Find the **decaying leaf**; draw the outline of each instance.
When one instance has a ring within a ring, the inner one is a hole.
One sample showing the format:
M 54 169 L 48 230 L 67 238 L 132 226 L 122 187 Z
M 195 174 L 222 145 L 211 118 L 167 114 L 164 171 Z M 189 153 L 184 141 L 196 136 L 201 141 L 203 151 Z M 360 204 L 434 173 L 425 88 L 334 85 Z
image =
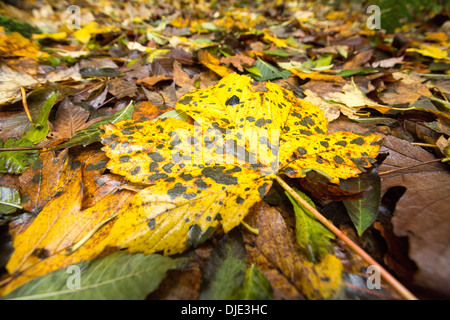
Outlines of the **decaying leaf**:
M 326 255 L 320 263 L 314 264 L 298 254 L 293 234 L 278 210 L 263 203 L 252 208 L 252 212 L 246 219 L 252 227 L 257 228 L 260 232 L 257 237 L 250 233 L 244 233 L 244 239 L 249 260 L 264 274 L 272 286 L 275 299 L 328 299 L 338 292 L 342 282 L 342 262 L 332 254 Z
M 53 129 L 50 134 L 52 138 L 57 139 L 69 139 L 73 136 L 76 131 L 83 129 L 85 124 L 89 117 L 89 112 L 82 108 L 78 106 L 73 104 L 67 97 L 61 103 L 56 113 L 55 120 L 53 123 Z
M 241 72 L 243 72 L 244 71 L 243 66 L 249 67 L 253 65 L 255 63 L 255 59 L 252 58 L 242 53 L 236 55 L 228 57 L 224 57 L 219 61 L 222 63 L 230 63 Z
M 389 109 L 373 101 L 365 96 L 365 94 L 361 90 L 354 82 L 350 84 L 345 84 L 342 89 L 342 92 L 333 92 L 328 94 L 325 98 L 341 104 L 349 108 L 340 108 L 340 111 L 352 119 L 358 119 L 362 114 L 358 112 L 361 108 L 367 107 L 376 109 L 384 113 Z
M 20 99 L 21 96 L 20 91 L 20 86 L 24 87 L 37 84 L 39 81 L 33 77 L 26 73 L 22 72 L 14 72 L 12 69 L 5 65 L 2 65 L 0 72 L 0 105 L 5 104 L 11 101 Z
M 379 95 L 382 101 L 391 105 L 404 104 L 410 104 L 415 102 L 422 96 L 428 97 L 432 95 L 430 91 L 425 84 L 421 83 L 424 81 L 416 73 L 406 74 L 398 72 L 394 72 L 392 75 L 394 79 L 399 80 Z

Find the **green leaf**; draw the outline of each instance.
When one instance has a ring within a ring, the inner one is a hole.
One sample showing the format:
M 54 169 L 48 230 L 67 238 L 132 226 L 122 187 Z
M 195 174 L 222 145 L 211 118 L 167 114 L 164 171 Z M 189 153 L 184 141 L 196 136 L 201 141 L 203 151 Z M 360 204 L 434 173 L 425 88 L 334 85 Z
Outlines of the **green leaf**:
M 192 43 L 200 45 L 206 45 L 215 43 L 210 39 L 204 38 L 198 38 L 193 40 L 192 39 Z
M 286 194 L 293 205 L 296 221 L 296 240 L 300 247 L 304 250 L 308 257 L 313 262 L 318 262 L 328 253 L 332 250 L 332 246 L 330 240 L 334 238 L 334 234 L 330 231 L 312 215 L 288 193 L 286 191 Z M 315 208 L 314 203 L 303 193 L 295 189 L 294 189 L 298 194 L 312 206 Z
M 217 26 L 210 22 L 203 22 L 202 24 L 201 22 L 201 27 L 204 29 L 212 31 L 216 31 L 220 29 Z
M 22 207 L 20 206 L 21 202 L 21 200 L 19 192 L 15 189 L 10 187 L 4 186 L 0 186 L 0 214 L 10 214 L 15 212 L 18 208 L 21 209 Z
M 246 250 L 240 233 L 237 229 L 233 229 L 220 240 L 210 256 L 204 271 L 200 292 L 200 299 L 205 300 L 224 300 L 235 299 L 236 292 L 241 286 L 244 280 L 246 267 L 245 263 L 246 259 Z
M 30 127 L 22 136 L 22 138 L 30 141 L 35 144 L 36 144 L 43 140 L 47 135 L 49 131 L 49 126 L 48 119 L 50 112 L 52 108 L 56 103 L 62 99 L 63 95 L 56 91 L 55 91 L 50 94 L 48 98 L 44 104 L 38 116 L 34 121 L 34 123 Z
M 0 151 L 0 173 L 20 174 L 23 173 L 26 168 L 38 158 L 38 155 L 35 150 L 25 150 L 23 151 Z M 19 148 L 36 147 L 33 143 L 27 140 L 23 139 L 18 139 L 11 136 L 4 144 L 0 140 L 0 148 Z
M 342 46 L 336 46 L 336 49 L 340 55 L 346 59 L 347 59 L 348 55 L 348 52 L 346 48 Z
M 132 102 L 128 106 L 123 109 L 118 111 L 111 116 L 107 118 L 100 121 L 94 123 L 87 128 L 76 132 L 75 133 L 70 140 L 56 147 L 55 150 L 57 149 L 68 148 L 80 145 L 86 146 L 94 142 L 100 141 L 100 136 L 102 132 L 99 126 L 106 124 L 111 124 L 119 122 L 119 121 L 131 119 L 134 111 L 134 106 Z
M 119 252 L 87 262 L 84 261 L 31 280 L 1 299 L 46 300 L 130 300 L 145 299 L 147 295 L 157 289 L 160 283 L 164 278 L 168 270 L 176 268 L 185 259 L 174 259 L 156 254 L 147 255 L 139 254 L 131 254 L 124 252 Z M 76 288 L 77 284 L 76 277 L 79 276 L 79 288 Z
M 369 74 L 376 73 L 379 71 L 376 69 L 369 68 L 363 67 L 359 67 L 361 68 L 353 69 L 348 69 L 340 71 L 340 72 L 336 74 L 343 77 L 346 77 L 356 75 L 364 75 Z
M 291 73 L 289 71 L 285 70 L 281 71 L 277 68 L 270 64 L 258 58 L 258 60 L 256 63 L 256 68 L 260 71 L 261 75 L 262 76 L 252 76 L 258 81 L 264 81 L 276 79 L 281 78 L 285 79 L 289 77 Z
M 277 56 L 284 57 L 288 57 L 292 56 L 292 54 L 285 51 L 286 50 L 279 49 L 275 49 L 277 50 L 269 50 L 263 51 L 264 54 Z
M 251 66 L 253 67 L 244 67 L 244 69 L 250 73 L 255 76 L 259 76 L 259 77 L 261 76 L 261 72 L 260 71 L 256 66 Z
M 240 300 L 273 300 L 273 291 L 270 283 L 261 271 L 252 264 L 250 268 L 246 268 L 245 277 L 243 284 L 239 289 L 235 296 L 235 299 Z
M 321 67 L 326 67 L 331 65 L 332 59 L 332 55 L 328 55 L 328 56 L 318 59 L 314 61 L 314 67 L 318 68 Z
M 373 167 L 362 173 L 357 177 L 344 180 L 341 181 L 340 186 L 344 189 L 354 192 L 362 192 L 362 198 L 354 201 L 347 200 L 343 201 L 349 215 L 356 229 L 359 236 L 361 236 L 366 229 L 373 223 L 377 215 L 381 199 L 381 181 L 377 171 Z

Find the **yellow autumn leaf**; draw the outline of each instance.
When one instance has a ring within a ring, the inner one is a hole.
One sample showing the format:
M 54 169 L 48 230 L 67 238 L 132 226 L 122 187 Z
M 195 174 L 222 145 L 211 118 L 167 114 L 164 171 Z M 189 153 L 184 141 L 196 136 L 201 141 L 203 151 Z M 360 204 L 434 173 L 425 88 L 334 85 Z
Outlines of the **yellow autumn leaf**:
M 91 32 L 86 28 L 80 28 L 73 33 L 74 37 L 80 42 L 84 44 L 88 43 L 91 37 Z
M 46 39 L 51 39 L 56 41 L 61 40 L 65 40 L 67 37 L 67 33 L 63 31 L 64 32 L 51 33 L 33 34 L 32 38 L 35 39 L 39 40 Z
M 432 46 L 420 45 L 420 49 L 414 48 L 409 48 L 405 50 L 408 52 L 416 52 L 424 56 L 430 57 L 436 59 L 448 59 L 448 51 L 439 49 L 438 47 Z
M 331 135 L 327 135 L 327 121 L 319 107 L 298 99 L 292 93 L 273 83 L 267 82 L 267 92 L 253 91 L 250 78 L 233 73 L 225 77 L 215 85 L 208 88 L 195 90 L 183 96 L 175 108 L 191 116 L 195 120 L 194 124 L 170 118 L 144 122 L 129 120 L 110 125 L 105 125 L 102 140 L 106 154 L 110 159 L 107 167 L 114 173 L 125 176 L 128 180 L 149 186 L 136 194 L 129 206 L 118 215 L 107 240 L 108 245 L 148 253 L 162 251 L 166 254 L 180 253 L 190 246 L 196 246 L 205 240 L 220 226 L 227 232 L 240 223 L 252 205 L 261 200 L 271 185 L 278 172 L 293 177 L 302 177 L 310 170 L 318 170 L 334 182 L 358 175 L 362 167 L 370 166 L 371 159 L 376 157 L 379 147 L 377 143 L 381 137 L 374 134 L 362 137 L 350 132 L 337 132 Z
M 91 38 L 93 35 L 105 33 L 114 31 L 118 31 L 119 29 L 112 25 L 110 26 L 99 26 L 98 23 L 94 21 L 89 23 L 81 28 L 76 30 L 77 31 L 73 32 L 73 36 L 79 41 L 84 44 L 88 43 Z
M 348 13 L 344 11 L 333 11 L 329 13 L 328 13 L 326 17 L 327 20 L 344 20 L 348 17 Z
M 187 17 L 185 20 L 182 16 L 177 16 L 176 18 L 171 20 L 170 23 L 173 27 L 180 28 L 184 28 L 189 26 L 190 21 Z
M 321 73 L 317 71 L 313 72 L 303 72 L 296 69 L 287 69 L 295 75 L 304 80 L 308 78 L 312 80 L 321 81 L 333 82 L 338 83 L 345 83 L 345 82 L 344 78 L 338 75 L 332 74 L 327 74 Z
M 440 43 L 447 42 L 449 39 L 448 35 L 446 33 L 442 32 L 427 32 L 425 38 L 425 40 L 429 41 L 440 42 Z
M 222 65 L 220 65 L 220 59 L 210 53 L 206 50 L 200 50 L 198 56 L 200 64 L 201 63 L 214 72 L 222 77 L 224 77 L 232 73 L 232 70 Z
M 56 196 L 51 199 L 44 207 L 26 230 L 14 236 L 13 245 L 15 249 L 8 262 L 6 268 L 11 276 L 3 282 L 7 285 L 1 288 L 0 295 L 5 295 L 27 281 L 46 274 L 50 272 L 83 260 L 89 260 L 98 256 L 104 250 L 106 243 L 101 242 L 105 239 L 105 228 L 88 238 L 80 249 L 69 255 L 68 253 L 78 242 L 98 229 L 102 222 L 106 221 L 122 208 L 128 204 L 132 197 L 132 192 L 125 190 L 108 195 L 92 206 L 83 210 L 81 204 L 83 190 L 82 175 L 82 166 L 68 172 L 69 179 Z
M 288 46 L 288 44 L 286 40 L 280 39 L 276 37 L 272 36 L 267 33 L 265 33 L 263 37 L 263 41 L 264 40 L 268 42 L 272 43 L 276 46 L 280 48 L 283 48 Z
M 13 56 L 28 57 L 37 60 L 39 56 L 48 56 L 47 53 L 40 52 L 39 47 L 36 43 L 24 37 L 18 32 L 13 32 L 8 35 L 4 31 L 2 27 L 0 30 L 0 55 L 7 56 Z

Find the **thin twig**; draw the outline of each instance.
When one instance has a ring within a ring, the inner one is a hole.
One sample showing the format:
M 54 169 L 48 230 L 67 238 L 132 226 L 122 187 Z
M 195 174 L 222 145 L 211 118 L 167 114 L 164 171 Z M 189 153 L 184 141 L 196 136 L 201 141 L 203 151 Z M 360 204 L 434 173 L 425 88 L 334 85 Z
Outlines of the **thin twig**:
M 399 171 L 416 167 L 432 163 L 437 162 L 439 162 L 443 160 L 444 159 L 435 159 L 428 161 L 424 162 L 414 165 L 408 167 L 404 167 L 398 168 L 383 172 L 379 172 L 379 176 L 384 175 L 392 173 Z
M 417 298 L 385 269 L 368 254 L 361 248 L 349 238 L 340 230 L 329 221 L 306 201 L 302 198 L 283 180 L 277 175 L 276 179 L 281 186 L 304 207 L 317 219 L 331 231 L 340 239 L 346 243 L 349 247 L 359 255 L 367 262 L 371 265 L 375 265 L 379 268 L 381 277 L 382 277 L 403 297 L 408 300 L 417 300 Z

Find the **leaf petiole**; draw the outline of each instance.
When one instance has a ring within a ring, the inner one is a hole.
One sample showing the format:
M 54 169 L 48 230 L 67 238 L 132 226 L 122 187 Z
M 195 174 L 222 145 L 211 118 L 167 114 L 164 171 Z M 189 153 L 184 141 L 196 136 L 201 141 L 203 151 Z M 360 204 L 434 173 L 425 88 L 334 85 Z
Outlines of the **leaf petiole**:
M 250 225 L 243 221 L 241 221 L 241 223 L 247 230 L 256 235 L 259 235 L 259 230 L 256 228 L 251 227 Z

